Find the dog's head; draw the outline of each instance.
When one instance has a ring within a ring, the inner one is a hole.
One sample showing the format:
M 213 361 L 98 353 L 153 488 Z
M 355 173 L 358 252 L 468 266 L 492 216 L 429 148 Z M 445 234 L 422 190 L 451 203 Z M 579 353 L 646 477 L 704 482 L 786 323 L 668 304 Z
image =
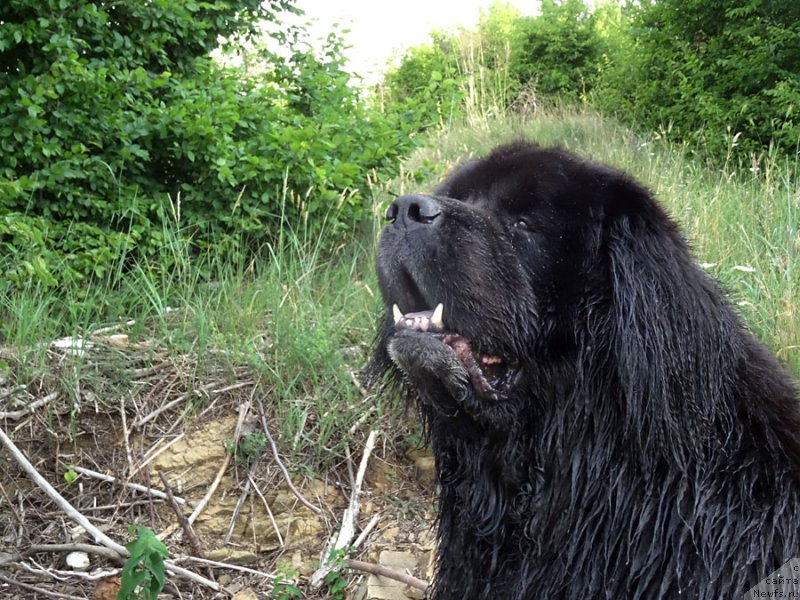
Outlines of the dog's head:
M 430 195 L 406 195 L 395 200 L 386 211 L 387 225 L 380 239 L 377 263 L 378 281 L 387 308 L 381 344 L 391 351 L 392 339 L 399 335 L 422 342 L 417 351 L 425 352 L 434 338 L 463 363 L 469 382 L 479 395 L 492 398 L 504 397 L 518 380 L 519 371 L 534 361 L 575 352 L 587 323 L 577 323 L 599 298 L 607 299 L 612 283 L 609 249 L 618 222 L 631 223 L 630 215 L 659 223 L 667 221 L 646 191 L 620 172 L 589 163 L 563 150 L 542 148 L 525 142 L 500 147 L 485 158 L 467 163 L 453 173 Z M 404 341 L 404 351 L 413 350 L 415 344 Z M 392 356 L 394 364 L 412 364 Z

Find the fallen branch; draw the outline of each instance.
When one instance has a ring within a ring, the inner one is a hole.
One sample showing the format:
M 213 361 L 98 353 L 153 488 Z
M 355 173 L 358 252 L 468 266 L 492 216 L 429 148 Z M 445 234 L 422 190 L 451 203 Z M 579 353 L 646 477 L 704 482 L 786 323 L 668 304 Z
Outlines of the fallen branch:
M 112 476 L 107 475 L 82 467 L 70 465 L 70 468 L 76 472 L 93 478 L 112 483 L 118 483 L 118 484 L 150 495 L 154 497 L 166 500 L 167 494 L 159 490 L 142 485 L 130 482 L 123 482 Z M 175 497 L 174 500 L 179 504 L 189 505 L 188 501 L 180 497 Z
M 107 536 L 93 525 L 86 517 L 75 509 L 35 468 L 2 429 L 0 429 L 0 441 L 28 475 L 70 518 L 91 534 L 96 542 L 112 549 L 122 556 L 128 557 L 127 550 Z
M 58 392 L 52 392 L 52 393 L 31 403 L 24 408 L 14 411 L 0 412 L 0 419 L 17 420 L 32 413 L 39 408 L 58 398 L 59 394 Z
M 283 548 L 285 544 L 276 521 L 270 507 L 268 502 L 256 483 L 251 474 L 248 474 L 248 481 L 262 501 L 272 524 L 278 540 L 280 547 Z
M 325 578 L 332 570 L 335 563 L 335 555 L 337 551 L 346 550 L 354 538 L 359 514 L 361 489 L 370 455 L 374 448 L 377 437 L 377 431 L 371 431 L 366 442 L 359 468 L 356 477 L 354 487 L 351 493 L 349 505 L 344 512 L 338 535 L 332 537 L 323 554 L 319 568 L 311 575 L 310 582 L 312 589 L 318 589 L 323 583 Z
M 292 492 L 304 506 L 316 514 L 321 514 L 322 510 L 305 499 L 298 489 L 294 485 L 287 470 L 281 461 L 276 444 L 269 431 L 266 415 L 263 404 L 260 398 L 258 400 L 263 430 L 270 443 L 275 461 L 281 471 L 288 486 Z
M 243 566 L 227 563 L 191 556 L 187 556 L 185 557 L 179 557 L 174 560 L 177 562 L 181 562 L 188 561 L 195 562 L 201 565 L 218 568 L 233 570 L 241 572 L 260 576 L 272 580 L 277 576 L 271 574 Z
M 68 571 L 51 568 L 46 568 L 31 560 L 34 566 L 22 561 L 15 564 L 19 567 L 35 575 L 44 575 L 63 582 L 71 578 L 78 578 L 90 581 L 95 581 L 117 575 L 121 572 L 121 569 L 105 570 L 97 570 L 90 572 L 74 571 L 76 570 Z
M 352 545 L 353 548 L 358 548 L 363 542 L 379 521 L 380 515 L 376 513 L 373 516 Z
M 192 547 L 197 555 L 204 557 L 205 553 L 199 540 L 191 524 L 182 512 L 172 493 L 171 487 L 162 471 L 158 473 L 168 497 L 168 501 L 174 512 L 178 520 Z
M 154 450 L 164 439 L 160 440 L 145 453 L 143 462 L 136 466 L 129 475 L 129 477 L 133 477 L 137 472 L 143 468 L 153 460 L 159 456 L 174 444 L 185 437 L 185 433 L 181 433 L 156 450 Z
M 426 594 L 430 583 L 426 581 L 413 576 L 382 565 L 350 559 L 345 559 L 343 562 L 344 566 L 351 569 L 368 573 L 373 575 L 386 577 L 406 584 Z
M 70 600 L 85 600 L 85 596 L 80 597 L 51 591 L 35 586 L 17 581 L 0 574 L 0 581 L 4 581 L 10 585 L 38 594 L 55 598 Z
M 25 550 L 24 555 L 30 555 L 38 553 L 53 553 L 57 552 L 61 553 L 80 552 L 84 552 L 88 554 L 94 554 L 118 562 L 122 562 L 119 554 L 113 550 L 104 546 L 80 543 L 72 543 L 68 544 L 37 544 L 31 546 Z
M 188 523 L 193 524 L 212 497 L 220 483 L 227 469 L 231 459 L 231 453 L 226 451 L 223 463 L 218 471 L 214 480 L 203 498 L 188 518 Z M 251 401 L 239 405 L 239 412 L 232 442 L 232 447 L 236 448 L 238 444 L 244 422 L 250 407 Z
M 184 403 L 189 398 L 195 395 L 206 394 L 210 393 L 217 384 L 217 382 L 211 382 L 193 390 L 189 391 L 166 403 L 155 410 L 136 421 L 135 426 L 140 427 L 152 420 L 164 412 L 176 406 Z

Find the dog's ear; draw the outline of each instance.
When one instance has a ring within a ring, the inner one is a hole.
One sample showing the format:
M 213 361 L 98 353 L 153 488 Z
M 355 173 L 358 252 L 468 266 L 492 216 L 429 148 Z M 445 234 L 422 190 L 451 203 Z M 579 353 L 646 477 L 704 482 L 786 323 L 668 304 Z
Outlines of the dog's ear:
M 729 365 L 737 359 L 730 342 L 737 337 L 737 324 L 716 286 L 693 261 L 687 244 L 672 221 L 644 188 L 622 174 L 605 187 L 607 193 L 603 236 L 613 294 L 608 323 L 611 340 L 609 350 L 614 359 L 628 432 L 639 444 L 659 447 L 668 458 L 683 465 L 702 450 L 703 440 L 724 438 L 709 435 L 709 429 L 733 417 L 725 413 L 725 403 L 708 400 L 724 395 L 723 384 L 713 374 L 735 372 Z

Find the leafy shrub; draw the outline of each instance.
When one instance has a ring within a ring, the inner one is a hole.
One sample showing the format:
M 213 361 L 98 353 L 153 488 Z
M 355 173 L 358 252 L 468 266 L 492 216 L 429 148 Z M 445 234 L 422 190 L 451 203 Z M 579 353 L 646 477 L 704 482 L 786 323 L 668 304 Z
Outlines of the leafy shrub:
M 411 148 L 408 125 L 370 110 L 348 82 L 340 41 L 333 35 L 320 57 L 307 48 L 301 29 L 289 36 L 274 34 L 285 43 L 280 54 L 260 47 L 238 66 L 222 66 L 208 56 L 221 35 L 230 39 L 229 52 L 252 46 L 257 20 L 281 18 L 292 6 L 286 0 L 128 3 L 51 0 L 11 0 L 0 7 L 0 177 L 0 244 L 15 257 L 0 260 L 0 274 L 13 283 L 30 274 L 47 284 L 103 275 L 141 256 L 158 256 L 165 250 L 165 223 L 189 240 L 197 252 L 246 253 L 273 241 L 285 220 L 313 235 L 355 228 L 368 212 L 367 178 L 392 173 L 401 157 Z
M 666 124 L 673 138 L 694 142 L 714 158 L 724 158 L 732 151 L 742 153 L 759 152 L 773 142 L 786 153 L 795 154 L 800 140 L 800 86 L 797 75 L 800 64 L 800 6 L 792 0 L 747 0 L 729 5 L 709 0 L 659 0 L 642 3 L 631 10 L 626 24 L 630 41 L 625 52 L 608 72 L 596 100 L 602 108 L 651 130 Z
M 125 546 L 130 555 L 123 566 L 121 576 L 121 587 L 116 597 L 120 600 L 155 600 L 163 589 L 165 582 L 165 570 L 164 559 L 168 557 L 168 551 L 166 547 L 155 535 L 151 530 L 143 526 L 130 526 L 129 534 L 138 536 Z
M 552 96 L 557 95 L 574 99 L 584 97 L 594 84 L 599 71 L 601 54 L 603 50 L 603 40 L 595 26 L 596 19 L 583 0 L 543 0 L 541 7 L 542 15 L 535 17 L 521 17 L 518 24 L 520 31 L 519 45 L 512 54 L 511 74 L 520 84 L 521 88 L 534 82 L 539 93 Z
M 404 55 L 398 67 L 388 70 L 383 82 L 384 95 L 383 100 L 390 114 L 396 114 L 418 131 L 446 124 L 454 117 L 461 113 L 464 94 L 456 56 L 451 38 L 434 34 L 433 43 L 410 48 Z

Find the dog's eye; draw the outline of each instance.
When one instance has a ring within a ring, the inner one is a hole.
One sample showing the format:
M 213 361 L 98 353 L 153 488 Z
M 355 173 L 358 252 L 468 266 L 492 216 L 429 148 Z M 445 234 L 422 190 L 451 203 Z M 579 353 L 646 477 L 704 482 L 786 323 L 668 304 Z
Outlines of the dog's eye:
M 524 219 L 517 219 L 513 224 L 513 228 L 521 229 L 529 232 L 533 230 L 529 222 Z

